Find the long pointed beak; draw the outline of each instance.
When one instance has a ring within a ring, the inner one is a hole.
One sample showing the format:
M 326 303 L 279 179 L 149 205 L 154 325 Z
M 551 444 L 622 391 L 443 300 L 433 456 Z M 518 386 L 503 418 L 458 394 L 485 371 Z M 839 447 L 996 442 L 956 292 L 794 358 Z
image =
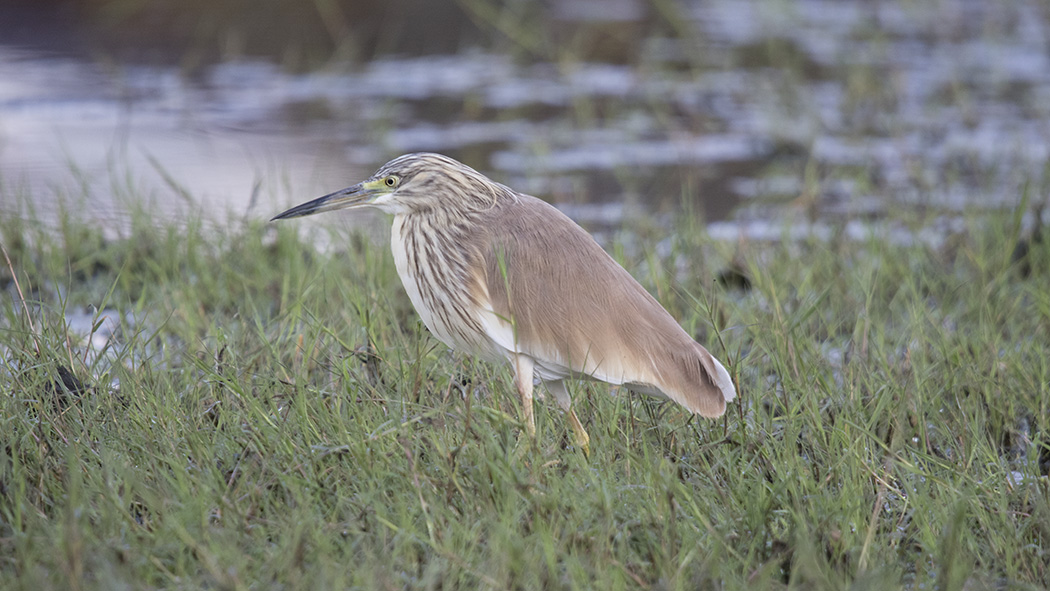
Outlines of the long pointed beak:
M 377 192 L 361 184 L 357 184 L 348 188 L 329 194 L 291 208 L 274 217 L 270 221 L 306 216 L 328 211 L 368 205 L 372 202 L 373 198 L 377 196 Z

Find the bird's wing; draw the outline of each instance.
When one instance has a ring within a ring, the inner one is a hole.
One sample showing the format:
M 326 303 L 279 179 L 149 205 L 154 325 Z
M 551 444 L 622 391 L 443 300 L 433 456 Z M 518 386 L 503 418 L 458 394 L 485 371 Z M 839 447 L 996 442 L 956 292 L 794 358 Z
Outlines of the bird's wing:
M 615 384 L 624 384 L 641 391 L 665 396 L 704 416 L 719 416 L 736 392 L 724 367 L 690 337 L 646 290 L 599 246 L 590 235 L 554 207 L 538 199 L 522 195 L 516 201 L 503 203 L 486 214 L 479 243 L 490 310 L 481 321 L 489 337 L 506 349 L 531 356 L 539 367 L 564 376 L 574 372 Z

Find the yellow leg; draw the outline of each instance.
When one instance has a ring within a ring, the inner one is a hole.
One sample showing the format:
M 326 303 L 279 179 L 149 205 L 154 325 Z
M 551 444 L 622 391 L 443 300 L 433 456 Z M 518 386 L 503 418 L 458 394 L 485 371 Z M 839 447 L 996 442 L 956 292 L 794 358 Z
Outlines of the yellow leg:
M 590 454 L 589 445 L 589 436 L 573 409 L 568 410 L 569 416 L 569 421 L 574 431 L 576 442 L 587 458 Z
M 563 381 L 545 382 L 555 397 L 560 407 L 567 413 L 569 422 L 573 430 L 577 446 L 582 450 L 585 456 L 589 457 L 589 436 L 572 407 L 572 401 L 568 391 Z
M 524 427 L 529 437 L 535 439 L 536 432 L 533 409 L 533 371 L 534 365 L 532 359 L 523 355 L 519 355 L 514 358 L 515 380 L 516 386 L 522 401 L 522 408 Z

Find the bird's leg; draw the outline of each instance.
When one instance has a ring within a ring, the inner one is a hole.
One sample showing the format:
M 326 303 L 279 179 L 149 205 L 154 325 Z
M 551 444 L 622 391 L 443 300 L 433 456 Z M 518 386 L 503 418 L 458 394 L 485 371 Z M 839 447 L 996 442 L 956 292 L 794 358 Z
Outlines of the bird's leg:
M 523 420 L 526 432 L 530 438 L 535 439 L 536 432 L 533 409 L 533 376 L 534 362 L 530 357 L 523 355 L 517 355 L 512 359 L 515 372 L 515 383 L 522 402 Z
M 545 382 L 548 388 L 554 395 L 559 406 L 567 413 L 570 424 L 574 432 L 577 445 L 581 448 L 585 455 L 589 457 L 589 436 L 572 408 L 572 399 L 566 387 L 564 380 Z

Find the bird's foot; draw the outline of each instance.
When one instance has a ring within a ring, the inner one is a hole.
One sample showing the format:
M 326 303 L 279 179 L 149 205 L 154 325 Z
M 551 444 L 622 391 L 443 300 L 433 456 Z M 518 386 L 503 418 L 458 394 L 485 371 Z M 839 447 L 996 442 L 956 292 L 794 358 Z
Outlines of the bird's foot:
M 582 424 L 573 410 L 569 410 L 569 421 L 574 433 L 576 444 L 588 459 L 590 455 L 589 440 L 589 436 Z

